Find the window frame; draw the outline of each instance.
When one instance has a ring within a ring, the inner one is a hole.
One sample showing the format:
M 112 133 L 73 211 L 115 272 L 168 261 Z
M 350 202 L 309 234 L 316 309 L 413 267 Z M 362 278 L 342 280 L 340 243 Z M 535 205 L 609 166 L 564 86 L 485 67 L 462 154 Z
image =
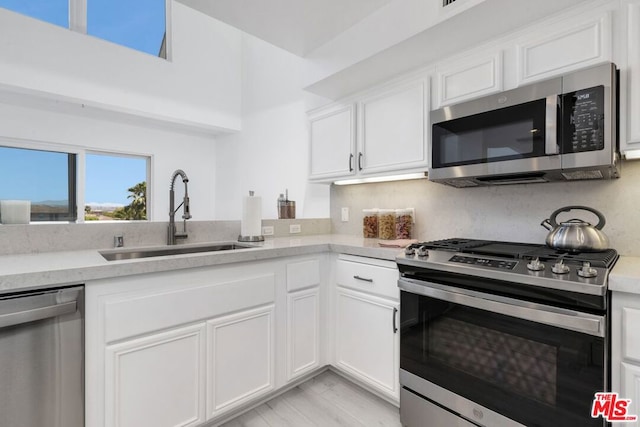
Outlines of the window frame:
M 78 216 L 77 223 L 103 223 L 109 223 L 134 222 L 138 223 L 151 222 L 152 214 L 151 180 L 153 163 L 153 155 L 136 152 L 118 151 L 90 148 L 86 148 L 82 154 L 82 194 L 77 196 L 82 198 L 82 204 L 78 206 Z M 145 196 L 146 208 L 146 220 L 114 220 L 84 221 L 84 209 L 86 202 L 85 196 L 86 194 L 86 154 L 93 155 L 101 155 L 115 157 L 135 157 L 147 159 L 145 178 L 147 185 L 147 192 Z
M 88 10 L 87 5 L 87 0 L 69 0 L 69 29 L 82 34 L 89 35 L 87 31 L 87 14 Z M 165 51 L 166 55 L 164 57 L 159 54 L 162 50 L 162 45 L 158 52 L 154 56 L 171 62 L 172 52 L 171 21 L 171 6 L 172 0 L 165 0 Z M 137 51 L 142 53 L 146 53 L 130 47 L 118 44 L 109 40 L 102 39 L 96 36 L 91 36 L 119 46 Z
M 120 150 L 113 150 L 90 147 L 81 147 L 72 145 L 0 136 L 0 145 L 6 147 L 54 152 L 75 155 L 75 179 L 69 179 L 69 188 L 75 187 L 75 199 L 71 201 L 71 192 L 69 202 L 70 206 L 74 204 L 75 219 L 36 221 L 30 221 L 30 224 L 68 224 L 97 223 L 134 222 L 139 223 L 152 222 L 153 209 L 152 196 L 152 180 L 154 165 L 154 155 L 149 153 L 135 152 Z M 146 199 L 146 207 L 147 219 L 132 221 L 127 220 L 99 221 L 84 221 L 84 215 L 86 184 L 86 153 L 99 155 L 147 158 L 146 173 L 147 190 Z M 73 173 L 70 166 L 69 173 Z
M 155 55 L 127 46 L 95 36 L 90 35 L 96 38 L 113 44 L 119 46 L 168 61 L 171 61 L 172 55 L 172 51 L 171 10 L 172 0 L 165 0 L 165 23 L 164 46 L 164 56 L 160 55 L 163 51 L 163 46 L 162 42 L 158 51 Z M 92 0 L 68 0 L 69 12 L 68 29 L 81 34 L 88 35 L 87 28 L 87 2 Z M 33 19 L 37 19 L 41 22 L 46 22 L 52 25 L 56 25 L 33 17 Z M 18 13 L 10 9 L 6 9 Z

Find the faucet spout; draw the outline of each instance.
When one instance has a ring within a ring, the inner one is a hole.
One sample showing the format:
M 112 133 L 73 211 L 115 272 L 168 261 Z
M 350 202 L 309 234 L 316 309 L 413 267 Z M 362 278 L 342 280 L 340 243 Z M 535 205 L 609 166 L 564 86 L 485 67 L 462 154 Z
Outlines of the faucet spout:
M 176 239 L 181 238 L 188 238 L 186 220 L 191 219 L 188 191 L 188 182 L 189 180 L 185 172 L 178 168 L 173 174 L 171 178 L 169 196 L 169 218 L 168 237 L 167 244 L 172 245 L 176 244 Z M 174 189 L 176 180 L 179 175 L 184 183 L 184 195 L 182 203 L 175 208 L 175 193 Z M 183 209 L 183 213 L 182 217 L 183 221 L 183 232 L 178 234 L 175 223 L 175 214 L 182 205 Z

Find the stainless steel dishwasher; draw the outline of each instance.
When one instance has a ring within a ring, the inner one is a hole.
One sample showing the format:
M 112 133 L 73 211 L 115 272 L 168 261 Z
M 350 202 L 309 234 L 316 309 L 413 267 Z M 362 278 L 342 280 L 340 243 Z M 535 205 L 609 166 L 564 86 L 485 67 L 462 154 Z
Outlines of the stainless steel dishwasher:
M 0 295 L 0 426 L 7 427 L 84 427 L 84 360 L 83 317 L 84 292 L 82 286 L 69 287 Z

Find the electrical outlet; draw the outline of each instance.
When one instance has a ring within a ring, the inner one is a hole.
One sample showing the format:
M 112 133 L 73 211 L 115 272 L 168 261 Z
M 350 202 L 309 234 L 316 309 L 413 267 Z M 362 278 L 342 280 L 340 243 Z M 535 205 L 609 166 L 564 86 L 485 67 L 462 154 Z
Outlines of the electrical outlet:
M 263 226 L 262 229 L 262 235 L 266 236 L 270 236 L 274 235 L 274 226 Z
M 299 224 L 290 224 L 290 234 L 294 234 L 301 233 L 301 225 Z
M 115 248 L 119 248 L 124 246 L 124 239 L 123 235 L 118 235 L 114 236 L 114 246 Z
M 342 207 L 341 212 L 341 218 L 342 222 L 348 222 L 349 220 L 349 207 Z

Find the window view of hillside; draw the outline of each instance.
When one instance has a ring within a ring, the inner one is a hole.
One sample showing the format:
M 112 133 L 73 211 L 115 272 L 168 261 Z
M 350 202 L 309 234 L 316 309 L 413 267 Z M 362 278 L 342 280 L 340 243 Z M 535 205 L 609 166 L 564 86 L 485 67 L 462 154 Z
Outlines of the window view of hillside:
M 0 147 L 0 200 L 31 200 L 31 221 L 72 221 L 76 219 L 76 199 L 75 184 L 76 154 L 9 147 Z

